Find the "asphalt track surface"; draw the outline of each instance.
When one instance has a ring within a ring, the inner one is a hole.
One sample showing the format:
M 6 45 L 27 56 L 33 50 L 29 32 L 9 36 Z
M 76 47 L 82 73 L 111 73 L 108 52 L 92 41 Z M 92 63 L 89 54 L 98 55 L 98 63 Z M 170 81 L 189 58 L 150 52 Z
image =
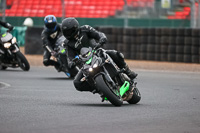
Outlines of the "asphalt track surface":
M 138 81 L 138 87 L 142 95 L 142 99 L 138 105 L 130 105 L 125 102 L 123 106 L 119 107 L 114 107 L 108 102 L 102 102 L 98 94 L 94 95 L 88 92 L 79 92 L 74 89 L 72 80 L 67 79 L 63 73 L 57 73 L 53 67 L 48 68 L 42 67 L 31 67 L 30 72 L 24 72 L 19 69 L 9 69 L 5 71 L 0 71 L 0 133 L 103 133 L 184 133 L 200 133 L 200 73 L 187 72 L 136 70 L 139 74 L 137 81 Z

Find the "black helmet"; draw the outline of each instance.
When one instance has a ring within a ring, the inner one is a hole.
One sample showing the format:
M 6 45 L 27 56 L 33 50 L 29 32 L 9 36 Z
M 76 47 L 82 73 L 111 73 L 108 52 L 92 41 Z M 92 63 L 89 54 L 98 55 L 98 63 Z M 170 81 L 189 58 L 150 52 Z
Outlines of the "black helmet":
M 51 31 L 55 31 L 57 28 L 57 20 L 55 16 L 53 15 L 47 15 L 44 19 L 45 27 L 49 30 Z
M 61 26 L 63 34 L 67 39 L 71 39 L 75 37 L 77 34 L 79 29 L 79 25 L 78 21 L 74 18 L 70 17 L 71 18 L 65 18 L 62 22 L 62 26 Z

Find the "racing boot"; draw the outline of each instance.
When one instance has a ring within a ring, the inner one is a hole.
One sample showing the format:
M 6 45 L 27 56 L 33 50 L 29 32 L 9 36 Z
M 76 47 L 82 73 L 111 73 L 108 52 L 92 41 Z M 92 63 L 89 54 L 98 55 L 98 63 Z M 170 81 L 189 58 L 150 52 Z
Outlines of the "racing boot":
M 63 71 L 62 70 L 62 66 L 59 64 L 54 64 L 55 69 L 59 72 Z
M 71 78 L 71 75 L 65 63 L 64 65 L 63 63 L 62 67 L 62 71 L 66 74 L 68 78 Z
M 136 78 L 138 74 L 130 70 L 130 69 L 127 64 L 124 69 L 125 69 L 125 72 L 130 79 L 132 80 Z

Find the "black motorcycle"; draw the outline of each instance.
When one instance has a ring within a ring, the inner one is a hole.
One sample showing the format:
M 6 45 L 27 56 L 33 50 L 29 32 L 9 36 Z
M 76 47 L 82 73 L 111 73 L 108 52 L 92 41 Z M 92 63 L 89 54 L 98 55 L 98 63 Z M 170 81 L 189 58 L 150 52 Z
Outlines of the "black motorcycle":
M 62 67 L 58 68 L 55 67 L 57 71 L 58 69 L 59 73 L 61 71 L 65 73 L 69 78 L 71 78 L 75 77 L 79 70 L 79 68 L 77 67 L 70 69 L 68 66 L 68 61 L 66 53 L 67 54 L 66 48 L 64 47 L 64 43 L 63 43 L 65 39 L 65 38 L 66 37 L 62 36 L 58 38 L 55 44 L 57 45 L 55 46 L 54 51 L 57 53 L 56 56 L 52 56 L 51 58 L 55 61 L 57 61 L 60 65 Z
M 16 38 L 12 36 L 12 34 L 8 32 L 7 32 L 3 34 L 0 39 L 1 39 L 1 43 L 2 43 L 0 47 L 0 70 L 4 70 L 8 68 L 6 67 L 10 67 L 15 68 L 20 67 L 22 70 L 27 71 L 31 68 L 30 67 L 29 63 L 25 57 L 20 51 L 19 46 L 18 46 Z
M 139 102 L 141 98 L 140 92 L 136 86 L 137 82 L 135 81 L 130 80 L 130 78 L 123 72 L 126 70 L 122 69 L 118 68 L 118 67 L 114 62 L 111 57 L 107 54 L 105 50 L 101 48 L 95 49 L 97 50 L 90 48 L 82 48 L 80 52 L 80 58 L 83 63 L 83 67 L 81 68 L 83 72 L 84 77 L 81 79 L 81 83 L 85 81 L 89 83 L 92 88 L 94 88 L 93 93 L 99 93 L 102 98 L 102 101 L 106 100 L 110 101 L 113 105 L 117 106 L 121 106 L 123 103 L 123 101 L 127 101 L 130 104 L 135 104 Z M 74 58 L 74 62 L 80 61 L 81 60 L 75 59 Z

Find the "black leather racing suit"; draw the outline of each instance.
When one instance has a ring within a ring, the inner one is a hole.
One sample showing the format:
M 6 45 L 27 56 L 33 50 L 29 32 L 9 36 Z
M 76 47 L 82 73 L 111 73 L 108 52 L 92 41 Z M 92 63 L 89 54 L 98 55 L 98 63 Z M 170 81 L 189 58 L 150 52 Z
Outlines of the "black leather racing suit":
M 107 41 L 107 39 L 104 33 L 102 33 L 96 30 L 92 27 L 88 25 L 83 25 L 85 26 L 81 26 L 79 30 L 78 37 L 75 39 L 66 40 L 65 43 L 66 49 L 67 47 L 69 63 L 69 67 L 73 67 L 73 64 L 72 59 L 74 59 L 76 55 L 79 55 L 82 47 L 93 47 L 97 45 L 96 41 L 98 42 L 103 39 Z M 76 76 L 74 80 L 74 85 L 78 91 L 91 91 L 93 90 L 89 85 L 87 82 L 82 82 L 80 81 L 83 76 L 83 74 L 81 70 L 80 70 Z M 127 65 L 126 64 L 124 61 L 124 59 L 123 54 L 114 50 L 108 50 L 105 52 L 107 52 L 118 66 L 118 67 L 123 68 Z
M 61 27 L 60 24 L 57 24 L 57 28 L 56 31 L 52 31 L 48 29 L 45 26 L 44 29 L 42 32 L 41 36 L 43 43 L 44 50 L 43 59 L 43 64 L 46 66 L 52 65 L 56 67 L 57 68 L 59 68 L 60 64 L 58 62 L 51 60 L 50 59 L 51 56 L 54 51 L 55 45 L 57 39 L 62 36 L 61 28 L 59 27 Z

